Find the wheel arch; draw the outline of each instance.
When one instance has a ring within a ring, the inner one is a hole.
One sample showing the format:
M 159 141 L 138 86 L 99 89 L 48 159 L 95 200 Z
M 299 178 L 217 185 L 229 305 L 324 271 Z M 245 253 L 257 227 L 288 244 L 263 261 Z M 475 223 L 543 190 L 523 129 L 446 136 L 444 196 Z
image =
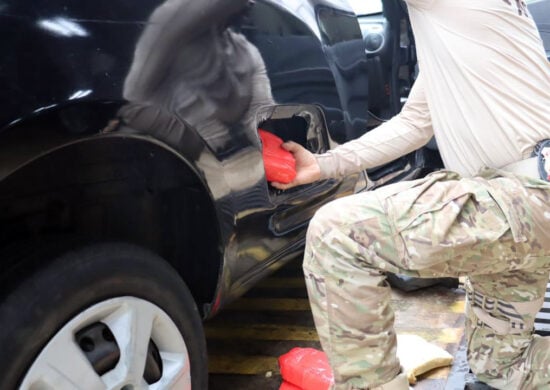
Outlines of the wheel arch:
M 0 177 L 0 246 L 4 248 L 18 242 L 27 242 L 51 236 L 69 236 L 90 242 L 119 241 L 135 244 L 151 250 L 165 259 L 176 269 L 191 291 L 200 310 L 213 301 L 222 267 L 221 237 L 214 201 L 207 185 L 193 163 L 170 147 L 152 137 L 118 133 L 81 137 L 41 152 L 12 171 Z

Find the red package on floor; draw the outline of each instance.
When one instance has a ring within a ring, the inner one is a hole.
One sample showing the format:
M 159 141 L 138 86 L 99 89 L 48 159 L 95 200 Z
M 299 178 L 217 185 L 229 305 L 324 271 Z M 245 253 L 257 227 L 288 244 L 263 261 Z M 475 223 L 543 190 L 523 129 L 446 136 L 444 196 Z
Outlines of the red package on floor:
M 282 139 L 271 133 L 259 128 L 258 132 L 263 145 L 262 152 L 267 181 L 272 182 L 289 183 L 293 181 L 296 175 L 296 165 L 294 157 L 290 152 L 282 148 Z
M 280 390 L 304 390 L 288 382 L 284 381 L 283 381 L 279 389 Z
M 333 375 L 327 358 L 324 352 L 311 348 L 294 348 L 287 353 L 279 357 L 280 372 L 284 380 L 304 390 L 328 390 L 333 383 Z

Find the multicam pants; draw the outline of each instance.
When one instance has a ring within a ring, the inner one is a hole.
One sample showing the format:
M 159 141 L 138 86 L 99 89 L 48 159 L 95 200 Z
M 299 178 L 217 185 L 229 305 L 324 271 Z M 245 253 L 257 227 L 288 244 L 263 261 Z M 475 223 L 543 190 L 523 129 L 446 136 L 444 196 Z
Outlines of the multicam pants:
M 534 336 L 532 331 L 535 315 L 541 307 L 550 269 L 550 185 L 542 181 L 486 169 L 476 178 L 462 178 L 451 172 L 437 172 L 419 180 L 394 184 L 372 191 L 336 200 L 320 209 L 310 223 L 305 253 L 304 270 L 316 327 L 335 374 L 335 390 L 368 389 L 388 382 L 399 373 L 400 367 L 396 354 L 396 337 L 393 327 L 394 315 L 390 305 L 390 290 L 385 280 L 386 271 L 418 277 L 449 277 L 468 276 L 467 334 L 469 342 L 468 357 L 472 371 L 484 382 L 501 389 L 550 389 L 550 338 Z

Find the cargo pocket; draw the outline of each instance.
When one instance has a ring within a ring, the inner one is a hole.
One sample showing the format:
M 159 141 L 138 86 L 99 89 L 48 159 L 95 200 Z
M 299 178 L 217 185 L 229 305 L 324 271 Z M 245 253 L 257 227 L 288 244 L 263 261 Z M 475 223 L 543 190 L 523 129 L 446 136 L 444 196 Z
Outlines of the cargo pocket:
M 493 252 L 500 241 L 511 240 L 510 224 L 506 214 L 484 185 L 485 180 L 463 179 L 462 180 L 432 181 L 428 187 L 412 189 L 395 195 L 388 200 L 391 204 L 397 238 L 403 240 L 403 262 L 410 270 L 421 270 L 430 268 L 437 264 L 447 262 L 452 259 L 464 260 L 477 256 L 488 256 L 493 258 L 499 254 Z

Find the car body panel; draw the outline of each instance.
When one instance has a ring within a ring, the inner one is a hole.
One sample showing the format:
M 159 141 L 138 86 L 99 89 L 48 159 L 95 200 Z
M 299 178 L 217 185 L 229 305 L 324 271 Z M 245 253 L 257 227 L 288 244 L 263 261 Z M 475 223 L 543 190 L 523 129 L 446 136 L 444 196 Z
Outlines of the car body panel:
M 346 2 L 322 0 L 276 2 L 268 0 L 258 1 L 252 7 L 247 0 L 213 0 L 202 2 L 177 0 L 132 2 L 124 0 L 77 3 L 28 0 L 3 2 L 0 12 L 3 52 L 8 54 L 0 62 L 1 102 L 4 108 L 0 114 L 0 188 L 4 188 L 2 198 L 9 201 L 8 180 L 27 167 L 40 165 L 58 152 L 106 143 L 115 139 L 121 142 L 148 142 L 184 162 L 204 185 L 214 207 L 216 226 L 220 239 L 211 246 L 216 249 L 219 267 L 207 271 L 216 274 L 217 285 L 203 304 L 205 317 L 212 315 L 226 302 L 241 294 L 257 280 L 302 251 L 307 223 L 317 208 L 332 199 L 353 192 L 357 176 L 339 180 L 326 180 L 284 194 L 269 187 L 266 181 L 257 129 L 261 123 L 271 124 L 276 132 L 279 124 L 284 124 L 287 138 L 297 137 L 317 152 L 357 136 L 367 121 L 365 58 L 359 28 Z M 73 161 L 71 169 L 79 165 L 81 161 Z M 302 119 L 298 125 L 291 118 Z M 3 229 L 8 229 L 4 215 Z

